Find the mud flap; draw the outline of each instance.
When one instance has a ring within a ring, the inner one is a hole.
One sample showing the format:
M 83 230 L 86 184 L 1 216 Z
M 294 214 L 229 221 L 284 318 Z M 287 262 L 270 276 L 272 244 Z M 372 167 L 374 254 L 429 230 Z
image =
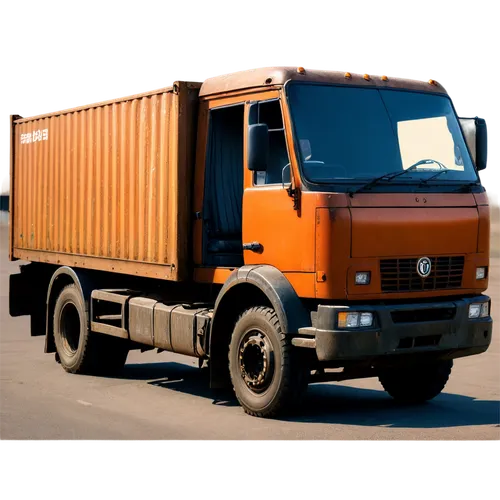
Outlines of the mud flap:
M 9 312 L 10 316 L 15 317 L 27 315 L 30 315 L 33 303 L 33 286 L 30 287 L 25 273 L 20 273 L 18 274 L 13 274 L 9 276 Z

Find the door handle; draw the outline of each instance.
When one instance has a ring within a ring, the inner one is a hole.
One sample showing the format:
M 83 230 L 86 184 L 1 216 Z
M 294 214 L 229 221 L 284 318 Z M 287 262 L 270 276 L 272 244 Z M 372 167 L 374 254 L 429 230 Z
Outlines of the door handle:
M 254 242 L 248 243 L 243 243 L 242 247 L 244 251 L 245 250 L 249 250 L 258 253 L 262 253 L 263 251 L 263 247 L 259 242 L 255 241 Z

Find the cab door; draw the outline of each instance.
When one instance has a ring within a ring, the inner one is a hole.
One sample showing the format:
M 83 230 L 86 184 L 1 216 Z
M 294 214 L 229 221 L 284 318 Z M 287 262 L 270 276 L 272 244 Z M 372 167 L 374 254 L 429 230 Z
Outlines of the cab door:
M 248 102 L 246 117 L 247 124 L 246 139 L 248 143 L 248 126 L 260 123 L 267 124 L 269 132 L 269 155 L 266 171 L 254 172 L 248 170 L 247 158 L 245 156 L 245 187 L 243 199 L 243 255 L 245 264 L 268 264 L 277 268 L 293 280 L 296 273 L 312 273 L 307 280 L 310 284 L 308 288 L 314 289 L 313 275 L 314 271 L 314 208 L 308 214 L 294 208 L 294 201 L 288 191 L 291 168 L 290 161 L 293 157 L 289 137 L 285 128 L 283 105 L 278 93 L 267 98 L 262 98 Z M 308 294 L 315 292 L 309 290 Z

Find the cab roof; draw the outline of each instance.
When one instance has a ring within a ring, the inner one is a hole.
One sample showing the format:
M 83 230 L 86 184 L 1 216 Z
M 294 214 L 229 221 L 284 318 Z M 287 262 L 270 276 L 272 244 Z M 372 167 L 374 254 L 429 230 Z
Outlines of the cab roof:
M 395 88 L 444 94 L 445 90 L 439 83 L 432 80 L 425 82 L 407 79 L 370 75 L 366 75 L 325 70 L 316 70 L 293 67 L 267 67 L 228 74 L 207 79 L 201 86 L 200 96 L 206 96 L 259 87 L 284 85 L 288 80 L 307 82 L 351 85 L 376 88 Z

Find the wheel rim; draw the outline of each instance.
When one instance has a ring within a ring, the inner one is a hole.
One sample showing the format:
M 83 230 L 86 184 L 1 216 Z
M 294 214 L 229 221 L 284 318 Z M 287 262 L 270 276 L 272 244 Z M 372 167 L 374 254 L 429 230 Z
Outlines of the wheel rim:
M 81 330 L 80 316 L 77 307 L 72 302 L 68 302 L 62 307 L 60 318 L 60 329 L 62 340 L 62 346 L 66 354 L 70 355 L 74 355 L 78 348 L 80 337 L 80 328 Z
M 252 392 L 259 393 L 264 392 L 270 385 L 273 377 L 274 369 L 274 354 L 272 345 L 267 336 L 260 330 L 253 329 L 246 333 L 240 342 L 239 349 L 239 362 L 240 374 L 246 385 Z

